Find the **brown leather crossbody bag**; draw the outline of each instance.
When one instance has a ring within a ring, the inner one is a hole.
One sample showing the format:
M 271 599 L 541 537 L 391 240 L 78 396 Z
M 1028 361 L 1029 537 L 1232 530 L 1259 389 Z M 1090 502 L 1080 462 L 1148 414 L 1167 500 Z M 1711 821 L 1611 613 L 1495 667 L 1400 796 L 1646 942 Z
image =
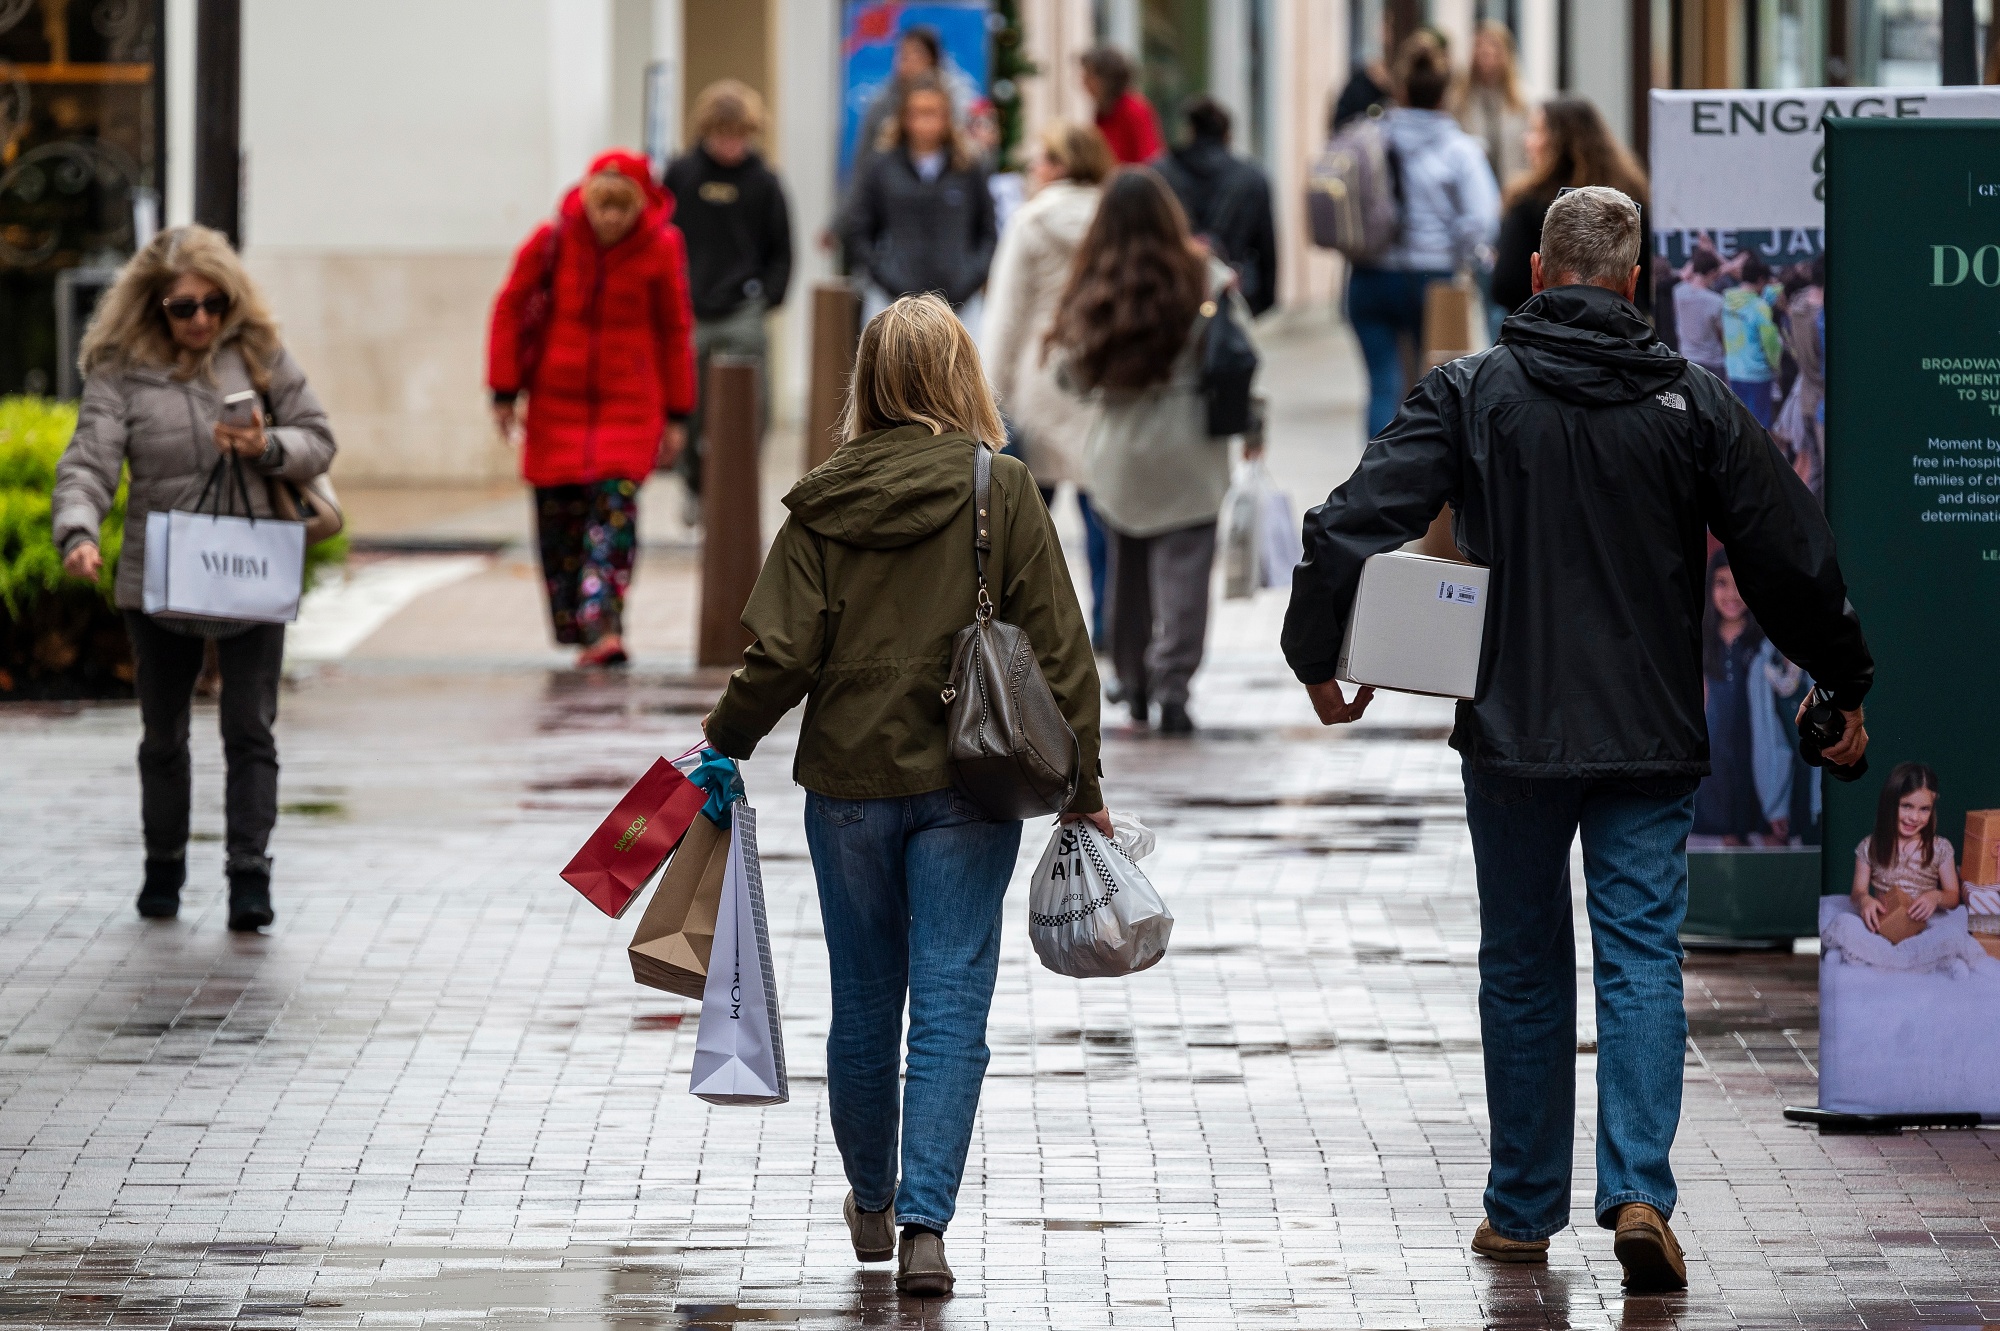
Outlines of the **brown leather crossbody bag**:
M 996 619 L 987 584 L 986 563 L 990 548 L 991 450 L 975 440 L 974 531 L 978 591 L 975 621 L 956 634 L 950 678 L 941 698 L 947 705 L 948 760 L 956 790 L 994 821 L 1018 820 L 1063 812 L 1075 794 L 1080 774 L 1080 745 L 1056 701 L 1025 631 Z

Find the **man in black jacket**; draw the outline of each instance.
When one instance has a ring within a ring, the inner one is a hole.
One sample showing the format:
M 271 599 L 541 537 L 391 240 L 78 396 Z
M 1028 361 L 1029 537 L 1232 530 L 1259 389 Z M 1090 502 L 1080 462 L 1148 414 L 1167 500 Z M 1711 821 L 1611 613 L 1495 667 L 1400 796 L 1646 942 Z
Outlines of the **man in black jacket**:
M 1667 1221 L 1677 1196 L 1668 1156 L 1680 1113 L 1685 1027 L 1677 934 L 1686 908 L 1686 850 L 1697 780 L 1709 770 L 1700 640 L 1708 530 L 1726 547 L 1740 590 L 1775 646 L 1831 693 L 1848 729 L 1827 759 L 1845 766 L 1866 750 L 1861 706 L 1874 670 L 1820 507 L 1726 384 L 1660 345 L 1631 302 L 1643 234 L 1636 205 L 1617 190 L 1592 186 L 1560 196 L 1549 210 L 1533 262 L 1534 295 L 1502 326 L 1500 346 L 1432 370 L 1368 447 L 1354 475 L 1308 516 L 1282 644 L 1325 724 L 1358 718 L 1371 691 L 1346 699 L 1333 675 L 1364 560 L 1419 536 L 1448 501 L 1460 549 L 1491 572 L 1477 697 L 1459 704 L 1452 744 L 1461 752 L 1481 906 L 1480 1004 L 1493 1154 L 1475 1252 L 1500 1261 L 1546 1261 L 1547 1237 L 1568 1224 L 1574 1114 L 1575 993 L 1568 852 L 1580 831 L 1595 955 L 1599 1047 L 1596 1220 L 1610 1229 L 1630 1289 L 1682 1288 L 1686 1269 Z
M 762 128 L 763 106 L 755 90 L 733 79 L 710 84 L 697 99 L 693 114 L 697 145 L 668 166 L 662 182 L 676 199 L 675 221 L 686 238 L 695 329 L 700 395 L 679 466 L 691 495 L 698 496 L 701 488 L 708 364 L 714 355 L 749 357 L 759 363 L 759 432 L 769 420 L 766 315 L 783 304 L 791 273 L 792 243 L 787 204 L 780 182 L 752 146 Z
M 1154 166 L 1174 191 L 1188 217 L 1190 229 L 1238 273 L 1240 291 L 1253 315 L 1261 315 L 1275 304 L 1277 289 L 1277 252 L 1269 181 L 1258 167 L 1230 153 L 1231 117 L 1226 108 L 1209 96 L 1193 99 L 1184 110 L 1191 141 L 1163 158 Z

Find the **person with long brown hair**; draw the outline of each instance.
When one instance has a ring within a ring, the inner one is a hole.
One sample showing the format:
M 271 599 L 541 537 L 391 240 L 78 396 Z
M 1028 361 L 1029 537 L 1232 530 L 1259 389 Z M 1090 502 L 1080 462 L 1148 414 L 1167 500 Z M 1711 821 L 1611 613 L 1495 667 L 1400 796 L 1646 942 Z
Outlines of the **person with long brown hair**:
M 997 618 L 1020 627 L 1078 745 L 1080 779 L 1066 815 L 1111 830 L 1098 779 L 1100 687 L 1089 639 L 1055 529 L 1027 468 L 1013 457 L 992 457 L 988 506 L 974 513 L 976 451 L 1004 444 L 1004 430 L 972 338 L 942 298 L 926 295 L 898 299 L 863 330 L 851 384 L 844 443 L 784 497 L 788 509 L 742 617 L 754 640 L 703 728 L 711 745 L 731 758 L 744 759 L 795 705 L 806 703 L 792 775 L 806 789 L 805 830 L 821 904 L 833 997 L 827 1058 L 829 1115 L 850 1191 L 843 1208 L 858 1261 L 898 1260 L 897 1290 L 915 1297 L 944 1297 L 954 1286 L 942 1239 L 953 1218 L 989 1054 L 984 1038 L 998 970 L 1004 898 L 1015 867 L 1023 823 L 991 820 L 954 788 L 946 727 L 953 641 L 988 595 Z M 983 571 L 976 566 L 975 533 L 991 540 Z
M 1650 238 L 1647 175 L 1632 154 L 1617 139 L 1593 102 L 1581 97 L 1557 97 L 1536 108 L 1530 117 L 1525 140 L 1530 166 L 1507 183 L 1491 284 L 1493 302 L 1509 314 L 1533 294 L 1530 256 L 1538 250 L 1545 213 L 1563 188 L 1599 185 L 1615 188 L 1641 206 L 1642 233 Z M 1643 312 L 1651 311 L 1651 283 L 1641 283 L 1634 301 Z
M 1161 733 L 1186 735 L 1193 727 L 1187 708 L 1190 681 L 1203 656 L 1217 519 L 1229 480 L 1229 445 L 1208 436 L 1200 366 L 1201 331 L 1227 300 L 1243 327 L 1251 322 L 1229 266 L 1209 257 L 1192 239 L 1181 207 L 1163 180 L 1149 168 L 1127 168 L 1113 176 L 1078 255 L 1048 342 L 1062 354 L 1059 372 L 1074 389 L 1095 398 L 1100 409 L 1085 448 L 1084 469 L 1094 506 L 1109 535 L 1107 629 L 1110 650 L 1132 719 L 1143 727 L 1157 702 Z
M 268 479 L 305 483 L 327 471 L 336 450 L 326 413 L 287 350 L 262 296 L 224 234 L 192 224 L 162 231 L 130 260 L 100 302 L 82 341 L 78 365 L 86 377 L 75 432 L 59 463 L 52 501 L 54 537 L 70 576 L 97 580 L 102 570 L 98 531 L 128 466 L 130 478 L 114 595 L 133 646 L 142 730 L 138 756 L 146 865 L 137 911 L 152 920 L 176 917 L 185 880 L 191 797 L 189 730 L 192 697 L 208 641 L 215 642 L 222 680 L 219 719 L 227 768 L 225 811 L 229 929 L 249 932 L 272 922 L 268 840 L 277 817 L 278 763 L 274 732 L 284 640 L 283 624 L 157 617 L 142 612 L 147 514 L 195 507 L 221 457 L 240 462 L 256 482 L 223 497 L 224 512 L 236 512 L 239 496 L 256 518 L 276 513 Z M 253 390 L 260 407 L 247 425 L 223 421 L 224 397 Z
M 1921 762 L 1906 762 L 1895 765 L 1881 789 L 1873 831 L 1856 848 L 1851 894 L 1856 909 L 1871 932 L 1878 931 L 1882 917 L 1891 912 L 1890 893 L 1900 892 L 1911 919 L 1922 923 L 1937 911 L 1956 909 L 1962 895 L 1952 843 L 1937 831 L 1937 805 L 1940 787 L 1936 771 Z

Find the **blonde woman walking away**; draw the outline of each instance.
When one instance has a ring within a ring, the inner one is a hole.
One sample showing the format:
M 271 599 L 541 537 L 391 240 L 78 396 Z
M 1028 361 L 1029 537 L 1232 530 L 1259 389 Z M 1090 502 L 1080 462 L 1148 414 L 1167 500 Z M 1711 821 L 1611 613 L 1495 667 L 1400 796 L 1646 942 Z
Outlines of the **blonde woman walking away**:
M 78 361 L 85 380 L 76 431 L 59 464 L 52 503 L 54 538 L 71 576 L 95 579 L 101 567 L 99 528 L 127 466 L 131 475 L 115 594 L 133 645 L 143 735 L 138 754 L 146 862 L 138 910 L 146 918 L 171 919 L 178 913 L 190 827 L 190 710 L 207 639 L 216 642 L 221 671 L 220 727 L 227 766 L 226 827 L 229 929 L 248 932 L 273 922 L 267 843 L 277 816 L 278 759 L 273 735 L 285 633 L 281 624 L 155 618 L 141 612 L 147 514 L 195 505 L 219 457 L 236 456 L 257 476 L 305 483 L 327 471 L 336 449 L 325 411 L 284 346 L 261 296 L 223 234 L 197 225 L 162 231 L 125 266 L 87 328 Z M 263 408 L 247 426 L 222 423 L 223 398 L 255 389 Z M 269 486 L 247 486 L 250 516 L 272 516 Z
M 992 534 L 986 574 L 998 618 L 1023 629 L 1080 748 L 1081 774 L 1070 812 L 1109 830 L 1097 779 L 1099 683 L 1087 634 L 1053 525 L 1026 468 L 1012 457 L 992 458 L 990 515 L 973 513 L 975 453 L 1004 439 L 973 341 L 942 298 L 901 298 L 867 325 L 860 344 L 842 447 L 785 496 L 790 515 L 778 533 L 742 619 L 756 639 L 704 726 L 710 744 L 732 758 L 745 759 L 795 704 L 807 705 L 793 775 L 808 791 L 805 819 L 831 963 L 832 1017 L 828 1046 L 830 1116 L 851 1190 L 843 1209 L 859 1261 L 898 1259 L 897 1287 L 909 1296 L 940 1297 L 954 1286 L 942 1239 L 953 1216 L 989 1052 L 984 1038 L 998 965 L 1002 903 L 1016 859 L 1022 823 L 990 821 L 953 789 L 947 761 L 946 692 L 953 638 L 976 615 L 975 520 Z M 907 1000 L 910 1025 L 905 1059 L 902 1018 Z

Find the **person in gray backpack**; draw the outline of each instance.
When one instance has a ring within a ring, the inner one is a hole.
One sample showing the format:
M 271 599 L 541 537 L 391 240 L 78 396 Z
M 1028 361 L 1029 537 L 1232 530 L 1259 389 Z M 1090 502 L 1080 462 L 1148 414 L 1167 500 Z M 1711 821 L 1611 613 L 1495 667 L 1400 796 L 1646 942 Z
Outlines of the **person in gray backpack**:
M 1404 345 L 1421 336 L 1426 291 L 1433 282 L 1446 281 L 1494 239 L 1499 221 L 1499 190 L 1482 147 L 1441 108 L 1452 77 L 1448 59 L 1433 37 L 1420 32 L 1405 42 L 1396 65 L 1403 104 L 1390 110 L 1380 122 L 1400 196 L 1399 224 L 1395 240 L 1379 257 L 1355 258 L 1348 285 L 1346 313 L 1361 344 L 1370 383 L 1367 430 L 1371 437 L 1391 421 L 1406 388 Z

